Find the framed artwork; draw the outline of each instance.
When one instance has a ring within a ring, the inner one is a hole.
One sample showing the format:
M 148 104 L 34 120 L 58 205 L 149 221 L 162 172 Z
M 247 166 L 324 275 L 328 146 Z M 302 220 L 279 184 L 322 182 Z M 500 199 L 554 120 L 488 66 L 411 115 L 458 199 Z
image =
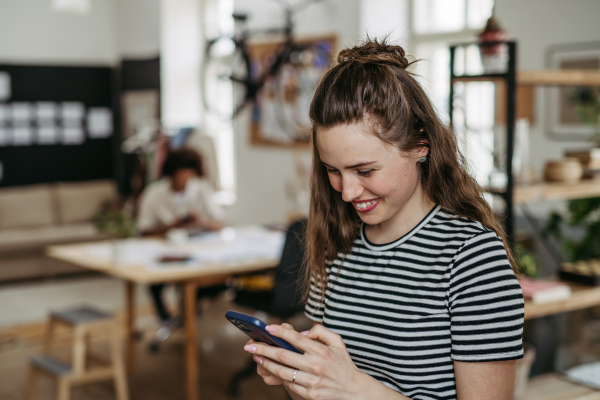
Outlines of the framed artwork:
M 149 126 L 154 126 L 158 124 L 160 120 L 159 110 L 160 108 L 160 98 L 159 91 L 154 89 L 146 90 L 133 90 L 125 91 L 122 95 L 123 134 L 123 140 L 127 139 L 135 135 L 137 130 L 142 127 Z
M 592 127 L 583 123 L 579 116 L 575 98 L 592 94 L 598 95 L 598 88 L 588 87 L 562 86 L 545 88 L 546 113 L 547 131 L 549 135 L 557 139 L 570 140 L 587 140 L 593 135 L 594 131 Z M 549 47 L 546 56 L 546 68 L 551 69 L 592 70 L 600 70 L 600 42 L 557 45 Z
M 306 46 L 306 50 L 301 53 L 299 62 L 293 65 L 284 65 L 275 79 L 269 79 L 262 88 L 252 109 L 252 116 L 250 128 L 250 140 L 253 145 L 284 147 L 305 146 L 309 143 L 311 126 L 308 111 L 315 90 L 323 74 L 332 64 L 333 57 L 336 53 L 337 41 L 335 35 L 297 40 L 296 43 Z M 271 64 L 282 44 L 281 40 L 250 44 L 249 49 L 252 73 L 262 74 Z

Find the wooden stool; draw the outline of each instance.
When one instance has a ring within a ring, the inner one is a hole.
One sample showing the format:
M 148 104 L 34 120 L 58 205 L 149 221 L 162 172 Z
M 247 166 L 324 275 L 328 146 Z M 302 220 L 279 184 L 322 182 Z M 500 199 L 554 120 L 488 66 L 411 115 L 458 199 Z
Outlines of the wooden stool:
M 50 316 L 42 356 L 31 357 L 26 400 L 33 400 L 35 395 L 35 386 L 37 373 L 41 372 L 57 380 L 57 400 L 68 400 L 70 396 L 70 389 L 73 384 L 86 383 L 104 380 L 114 379 L 116 392 L 118 400 L 129 400 L 126 376 L 120 348 L 120 340 L 116 320 L 112 315 L 87 307 L 81 307 L 57 312 L 52 312 Z M 51 350 L 54 330 L 58 324 L 66 325 L 74 330 L 74 336 L 71 365 L 51 356 Z M 89 334 L 94 330 L 103 328 L 108 330 L 111 351 L 110 360 L 91 354 L 88 350 Z M 93 360 L 105 365 L 92 368 L 87 368 L 86 363 Z

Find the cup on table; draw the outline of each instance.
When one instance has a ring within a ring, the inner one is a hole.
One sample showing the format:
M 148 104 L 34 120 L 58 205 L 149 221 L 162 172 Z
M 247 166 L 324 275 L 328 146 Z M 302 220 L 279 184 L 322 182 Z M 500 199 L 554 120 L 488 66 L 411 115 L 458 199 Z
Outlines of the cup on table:
M 187 229 L 178 228 L 174 228 L 169 230 L 166 235 L 167 241 L 171 244 L 176 246 L 185 244 L 187 243 L 189 238 Z

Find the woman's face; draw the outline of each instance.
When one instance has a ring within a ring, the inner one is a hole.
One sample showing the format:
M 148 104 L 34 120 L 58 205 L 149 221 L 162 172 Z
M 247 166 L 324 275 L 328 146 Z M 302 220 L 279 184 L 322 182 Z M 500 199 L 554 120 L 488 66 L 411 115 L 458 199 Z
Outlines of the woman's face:
M 363 222 L 370 226 L 392 221 L 411 200 L 420 186 L 421 174 L 419 164 L 419 158 L 427 155 L 427 147 L 422 147 L 408 153 L 402 151 L 378 138 L 372 131 L 371 127 L 365 123 L 341 125 L 329 129 L 317 128 L 317 144 L 322 164 L 326 167 L 331 185 L 336 191 L 341 192 L 344 201 L 351 202 Z

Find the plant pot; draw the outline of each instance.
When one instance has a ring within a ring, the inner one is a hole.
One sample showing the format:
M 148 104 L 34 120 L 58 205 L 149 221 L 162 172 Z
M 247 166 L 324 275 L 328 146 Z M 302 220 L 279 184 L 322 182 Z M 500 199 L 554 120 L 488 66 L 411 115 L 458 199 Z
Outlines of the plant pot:
M 517 364 L 516 368 L 514 389 L 513 394 L 513 400 L 525 400 L 525 395 L 532 365 L 535 360 L 536 353 L 535 348 L 531 345 L 527 343 L 523 343 L 524 353 L 524 358 L 517 360 Z
M 121 265 L 125 264 L 128 258 L 129 254 L 129 250 L 131 239 L 115 239 L 111 241 L 112 261 L 114 265 Z

